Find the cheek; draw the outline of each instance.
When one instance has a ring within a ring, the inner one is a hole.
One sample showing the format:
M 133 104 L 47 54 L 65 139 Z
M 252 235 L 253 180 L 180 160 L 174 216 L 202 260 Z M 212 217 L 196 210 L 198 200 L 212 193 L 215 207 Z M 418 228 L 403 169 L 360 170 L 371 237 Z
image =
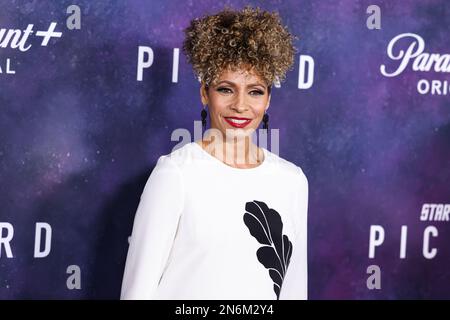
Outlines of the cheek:
M 264 114 L 265 110 L 266 103 L 262 102 L 259 102 L 257 106 L 254 109 L 254 113 L 257 118 L 262 118 Z
M 218 119 L 222 117 L 225 112 L 225 108 L 226 109 L 223 104 L 216 103 L 212 102 L 208 107 L 209 114 L 211 118 Z
M 215 94 L 211 94 L 209 99 L 210 105 L 209 105 L 211 109 L 219 111 L 219 110 L 223 109 L 226 104 L 226 101 L 221 97 Z
M 215 103 L 211 109 L 210 107 L 210 110 L 211 116 L 215 117 L 219 117 L 224 114 L 225 107 L 224 109 L 223 105 L 216 104 Z

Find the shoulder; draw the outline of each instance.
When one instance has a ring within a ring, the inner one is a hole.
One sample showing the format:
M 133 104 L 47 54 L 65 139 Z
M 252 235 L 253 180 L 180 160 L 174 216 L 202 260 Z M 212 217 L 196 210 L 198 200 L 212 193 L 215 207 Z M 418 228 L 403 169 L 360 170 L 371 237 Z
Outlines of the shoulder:
M 283 158 L 276 154 L 271 152 L 266 149 L 266 154 L 268 154 L 270 164 L 275 167 L 283 173 L 289 176 L 295 180 L 303 186 L 308 185 L 308 180 L 306 175 L 301 167 L 288 160 Z
M 156 163 L 151 173 L 150 178 L 156 178 L 156 176 L 165 178 L 169 177 L 173 177 L 179 180 L 183 178 L 183 169 L 184 165 L 188 162 L 188 159 L 192 159 L 192 145 L 190 143 L 179 146 L 175 146 L 171 152 L 159 156 Z
M 163 191 L 168 190 L 173 190 L 176 188 L 183 189 L 184 182 L 182 181 L 184 180 L 182 172 L 177 160 L 177 156 L 173 156 L 173 152 L 161 155 L 157 160 L 156 164 L 150 174 L 147 180 L 146 184 L 144 188 L 144 193 L 150 191 L 155 192 L 155 190 Z M 153 186 L 157 186 L 157 189 L 153 188 Z
M 157 166 L 170 167 L 180 169 L 183 165 L 187 163 L 189 159 L 193 159 L 194 153 L 193 147 L 192 143 L 187 143 L 183 144 L 179 144 L 174 147 L 171 152 L 160 156 L 157 162 Z

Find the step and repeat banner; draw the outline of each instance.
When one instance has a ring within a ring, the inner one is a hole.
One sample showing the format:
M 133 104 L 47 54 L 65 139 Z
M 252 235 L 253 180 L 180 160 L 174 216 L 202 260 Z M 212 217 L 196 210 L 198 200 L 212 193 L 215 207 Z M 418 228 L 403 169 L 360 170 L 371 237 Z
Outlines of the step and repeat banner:
M 128 1 L 23 1 L 1 0 L 0 31 L 0 299 L 118 299 L 134 216 L 143 187 L 159 156 L 170 152 L 180 142 L 171 133 L 180 128 L 194 136 L 202 108 L 198 82 L 181 49 L 184 33 L 191 19 L 223 10 L 219 1 L 132 0 Z M 279 130 L 279 155 L 302 168 L 309 180 L 308 252 L 309 256 L 309 299 L 450 299 L 450 38 L 450 2 L 446 0 L 422 1 L 301 1 L 227 1 L 231 8 L 242 9 L 246 4 L 278 12 L 289 30 L 298 37 L 294 44 L 298 50 L 294 64 L 285 81 L 273 88 L 270 112 L 271 128 Z

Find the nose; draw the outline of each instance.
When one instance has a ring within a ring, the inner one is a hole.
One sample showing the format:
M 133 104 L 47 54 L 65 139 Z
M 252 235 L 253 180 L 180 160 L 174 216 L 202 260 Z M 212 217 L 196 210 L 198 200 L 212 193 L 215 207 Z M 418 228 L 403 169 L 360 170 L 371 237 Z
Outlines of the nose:
M 235 100 L 233 102 L 231 109 L 239 113 L 242 113 L 248 110 L 247 102 L 246 102 L 244 94 L 240 93 L 242 94 L 237 95 Z

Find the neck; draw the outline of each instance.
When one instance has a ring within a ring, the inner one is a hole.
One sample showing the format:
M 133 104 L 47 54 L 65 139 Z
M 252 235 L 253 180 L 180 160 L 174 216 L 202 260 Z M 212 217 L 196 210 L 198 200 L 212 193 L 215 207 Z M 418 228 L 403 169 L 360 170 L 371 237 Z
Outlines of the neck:
M 206 151 L 216 158 L 230 166 L 238 168 L 250 168 L 258 166 L 264 161 L 264 155 L 262 150 L 255 144 L 251 140 L 251 136 L 238 137 L 227 139 L 214 139 L 217 137 L 211 137 L 205 136 L 201 143 L 204 150 Z

